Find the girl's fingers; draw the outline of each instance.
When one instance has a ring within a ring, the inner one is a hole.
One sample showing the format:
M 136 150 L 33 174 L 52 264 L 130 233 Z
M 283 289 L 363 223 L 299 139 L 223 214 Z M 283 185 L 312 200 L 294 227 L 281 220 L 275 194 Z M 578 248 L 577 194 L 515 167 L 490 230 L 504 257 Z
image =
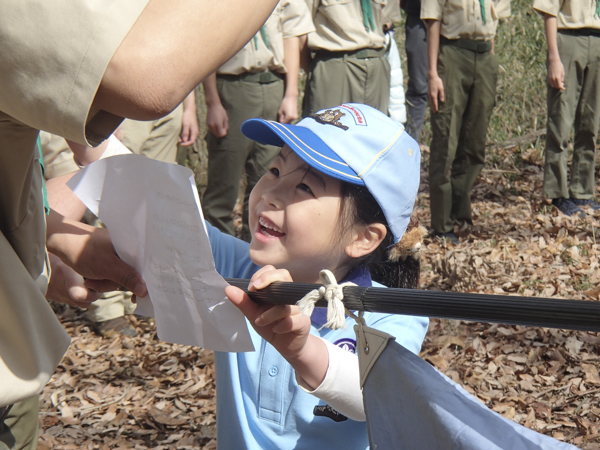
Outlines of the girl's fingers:
M 288 305 L 276 305 L 263 312 L 257 317 L 255 321 L 256 325 L 261 326 L 265 326 L 270 325 L 274 323 L 287 317 L 292 316 L 298 313 L 298 308 L 294 306 Z
M 253 291 L 257 289 L 262 289 L 274 282 L 278 281 L 289 282 L 293 281 L 288 271 L 284 269 L 276 269 L 271 266 L 265 266 L 255 274 L 252 278 L 249 286 L 249 290 Z
M 252 301 L 245 293 L 245 292 L 238 288 L 233 286 L 228 286 L 225 290 L 225 294 L 229 299 L 249 320 L 254 321 L 256 316 L 258 315 L 259 305 Z

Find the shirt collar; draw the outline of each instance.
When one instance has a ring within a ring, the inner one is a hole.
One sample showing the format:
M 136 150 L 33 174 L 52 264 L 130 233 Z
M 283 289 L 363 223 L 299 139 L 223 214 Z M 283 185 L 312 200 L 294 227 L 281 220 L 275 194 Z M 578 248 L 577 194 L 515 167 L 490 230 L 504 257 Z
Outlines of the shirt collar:
M 354 283 L 358 286 L 365 287 L 372 287 L 372 281 L 370 273 L 366 266 L 360 265 L 348 273 L 348 274 L 339 284 L 350 282 Z M 311 317 L 311 321 L 317 326 L 322 327 L 327 321 L 327 308 L 323 307 L 316 307 Z

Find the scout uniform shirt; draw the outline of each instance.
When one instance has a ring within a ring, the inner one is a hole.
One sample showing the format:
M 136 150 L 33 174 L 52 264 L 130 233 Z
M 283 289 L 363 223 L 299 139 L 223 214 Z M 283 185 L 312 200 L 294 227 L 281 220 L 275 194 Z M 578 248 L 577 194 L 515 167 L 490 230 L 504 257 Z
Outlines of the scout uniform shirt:
M 0 211 L 0 337 L 0 407 L 25 399 L 39 392 L 51 376 L 69 344 L 69 338 L 45 298 L 44 269 L 46 265 L 44 209 L 42 201 L 42 182 L 37 143 L 40 128 L 79 142 L 91 141 L 95 146 L 111 134 L 122 119 L 102 111 L 86 125 L 87 115 L 107 65 L 147 2 L 143 0 L 116 2 L 108 0 L 91 2 L 73 2 L 69 0 L 46 2 L 3 0 L 0 16 L 0 87 Z M 57 30 L 56 23 L 69 23 L 68 29 Z
M 381 49 L 385 47 L 385 39 L 383 31 L 383 24 L 395 22 L 400 20 L 399 0 L 371 0 L 370 5 L 370 13 L 364 12 L 360 0 L 306 0 L 312 16 L 315 29 L 315 32 L 308 35 L 308 47 L 313 51 L 324 50 L 333 52 L 338 51 L 348 52 L 366 48 Z M 364 15 L 372 14 L 372 21 Z
M 216 71 L 218 75 L 239 75 L 245 73 L 255 73 L 268 71 L 282 73 L 286 72 L 283 60 L 284 56 L 283 39 L 300 36 L 315 31 L 303 0 L 281 0 L 265 24 L 248 44 Z
M 533 4 L 533 8 L 539 12 L 548 14 L 557 18 L 557 25 L 558 29 L 572 29 L 591 28 L 600 30 L 600 0 L 534 0 Z
M 444 37 L 452 40 L 462 38 L 476 40 L 491 40 L 495 35 L 499 19 L 510 17 L 510 0 L 422 0 L 421 15 L 422 20 L 432 19 L 441 21 L 441 27 L 440 34 Z

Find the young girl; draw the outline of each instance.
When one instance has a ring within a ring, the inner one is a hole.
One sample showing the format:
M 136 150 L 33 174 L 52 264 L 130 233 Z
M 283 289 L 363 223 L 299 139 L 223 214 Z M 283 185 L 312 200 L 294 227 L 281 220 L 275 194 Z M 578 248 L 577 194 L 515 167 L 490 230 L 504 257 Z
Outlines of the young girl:
M 373 108 L 357 104 L 346 104 L 316 114 L 292 126 L 255 118 L 245 122 L 241 131 L 251 139 L 283 148 L 250 195 L 249 221 L 253 241 L 249 244 L 208 227 L 217 270 L 224 277 L 251 278 L 250 290 L 261 289 L 274 281 L 319 282 L 320 269 L 329 269 L 340 283 L 350 281 L 360 286 L 381 286 L 371 280 L 370 267 L 407 287 L 415 287 L 415 277 L 406 285 L 406 272 L 391 274 L 382 264 L 390 253 L 414 268 L 414 260 L 410 255 L 420 232 L 410 219 L 419 184 L 420 154 L 418 145 L 397 123 Z M 321 328 L 325 321 L 325 309 L 317 308 L 310 319 L 294 306 L 255 304 L 238 288 L 228 286 L 226 294 L 244 313 L 253 327 L 251 334 L 256 351 L 248 353 L 216 353 L 218 446 L 224 449 L 320 449 L 329 448 L 362 449 L 369 447 L 360 389 L 353 319 L 346 318 L 346 329 L 333 330 Z M 426 318 L 372 313 L 364 313 L 367 325 L 394 335 L 398 342 L 415 353 L 419 351 L 428 326 Z

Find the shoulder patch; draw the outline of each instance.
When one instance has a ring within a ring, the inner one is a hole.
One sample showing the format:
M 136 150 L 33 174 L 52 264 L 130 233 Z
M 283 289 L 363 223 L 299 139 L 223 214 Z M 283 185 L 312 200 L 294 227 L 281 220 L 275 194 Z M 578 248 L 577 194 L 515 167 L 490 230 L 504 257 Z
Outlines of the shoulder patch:
M 351 353 L 356 353 L 356 341 L 352 339 L 348 338 L 342 338 L 332 343 L 335 345 Z

